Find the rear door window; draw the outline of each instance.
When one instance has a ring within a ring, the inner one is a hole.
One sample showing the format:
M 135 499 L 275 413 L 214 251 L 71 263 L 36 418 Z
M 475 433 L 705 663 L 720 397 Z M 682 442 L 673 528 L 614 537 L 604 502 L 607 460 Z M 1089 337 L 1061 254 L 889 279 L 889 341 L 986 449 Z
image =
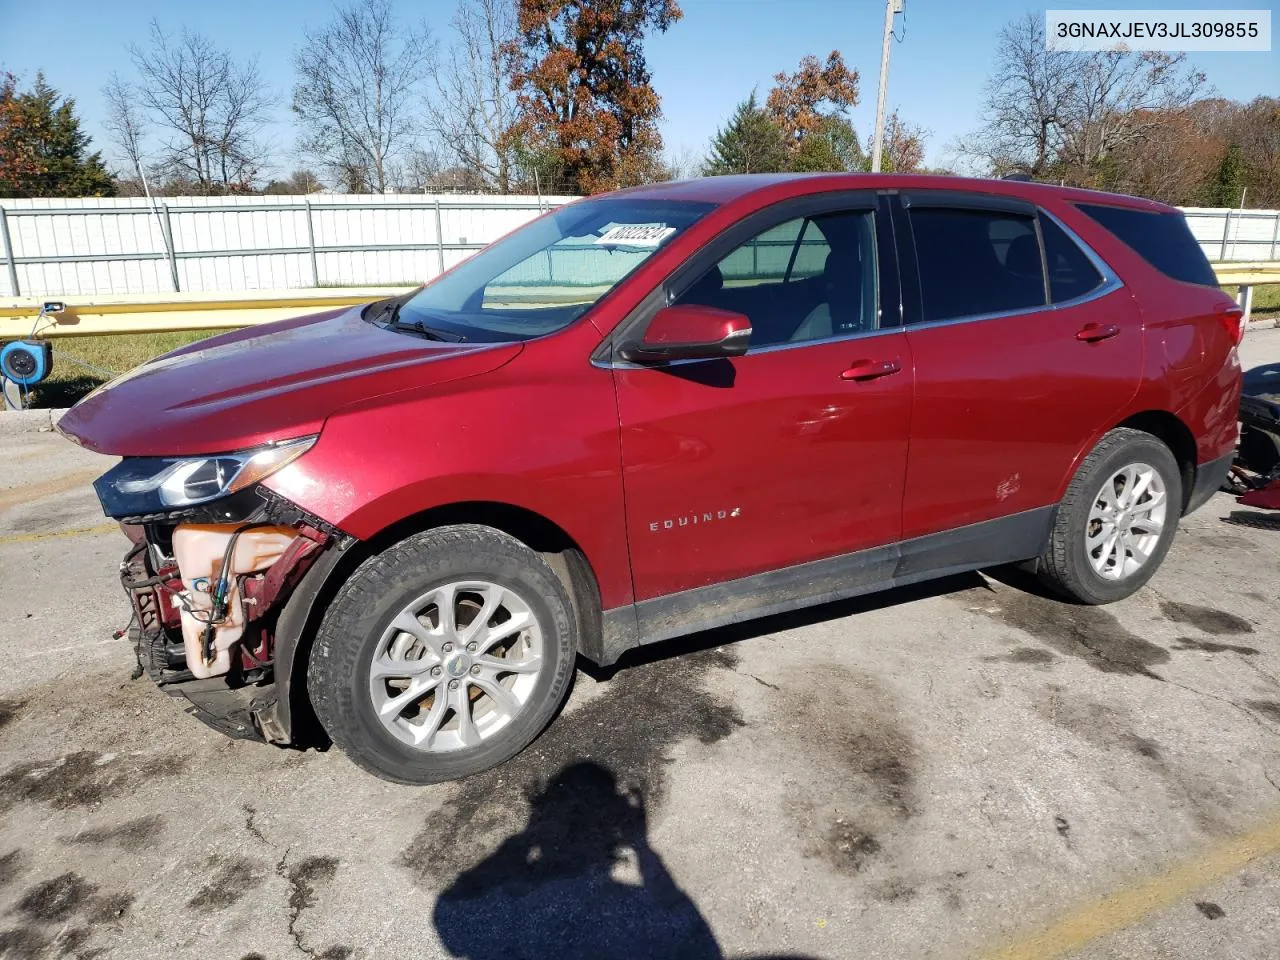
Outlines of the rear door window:
M 1201 285 L 1217 287 L 1218 282 L 1207 258 L 1194 238 L 1182 213 L 1165 213 L 1104 205 L 1078 204 L 1078 209 L 1102 226 L 1131 248 L 1152 266 L 1172 279 Z
M 923 321 L 927 322 L 1009 312 L 1045 306 L 1046 302 L 1044 272 L 1040 246 L 1033 217 L 999 210 L 918 207 L 910 209 L 910 222 L 915 243 L 922 298 Z
M 1101 286 L 1104 279 L 1089 257 L 1071 237 L 1049 217 L 1041 216 L 1040 223 L 1044 246 L 1052 302 L 1056 304 L 1070 301 L 1086 295 Z

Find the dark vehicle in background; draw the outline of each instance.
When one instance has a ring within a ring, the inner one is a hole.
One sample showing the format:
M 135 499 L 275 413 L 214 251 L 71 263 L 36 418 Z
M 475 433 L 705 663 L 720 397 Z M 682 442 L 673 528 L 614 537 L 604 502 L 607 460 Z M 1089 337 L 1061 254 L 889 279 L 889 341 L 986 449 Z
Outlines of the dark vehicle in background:
M 1247 371 L 1244 375 L 1239 415 L 1241 434 L 1236 460 L 1224 489 L 1238 495 L 1242 504 L 1280 511 L 1280 364 L 1268 364 Z
M 917 176 L 814 175 L 729 177 L 653 185 L 571 203 L 514 232 L 423 288 L 394 300 L 228 333 L 147 364 L 84 399 L 59 424 L 75 443 L 124 458 L 95 484 L 107 514 L 120 520 L 133 543 L 122 568 L 140 666 L 226 733 L 291 744 L 313 714 L 356 763 L 386 779 L 422 783 L 468 775 L 512 757 L 538 736 L 565 698 L 577 656 L 608 666 L 638 645 L 770 613 L 997 564 L 1027 563 L 1068 600 L 1096 605 L 1129 596 L 1155 573 L 1181 519 L 1223 484 L 1236 449 L 1241 311 L 1223 292 L 1177 210 L 1144 200 L 1036 184 Z

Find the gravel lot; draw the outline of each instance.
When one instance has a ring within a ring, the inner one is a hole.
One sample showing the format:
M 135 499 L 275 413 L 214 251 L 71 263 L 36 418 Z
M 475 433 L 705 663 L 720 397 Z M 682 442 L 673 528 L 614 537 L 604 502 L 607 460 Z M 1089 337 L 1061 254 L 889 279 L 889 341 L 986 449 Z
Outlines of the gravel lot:
M 1221 494 L 1184 523 L 1164 568 L 1140 595 L 1107 609 L 1072 607 L 978 574 L 696 636 L 649 652 L 608 677 L 580 673 L 569 706 L 550 731 L 513 763 L 462 783 L 415 790 L 366 777 L 336 751 L 303 753 L 226 740 L 189 717 L 147 681 L 130 681 L 131 651 L 110 635 L 127 617 L 114 573 L 124 540 L 105 523 L 87 484 L 107 463 L 47 433 L 0 437 L 0 957 L 162 958 L 715 957 L 903 958 L 908 957 L 1274 958 L 1280 938 L 1280 521 L 1243 509 Z M 1280 359 L 1280 329 L 1249 334 L 1245 365 Z

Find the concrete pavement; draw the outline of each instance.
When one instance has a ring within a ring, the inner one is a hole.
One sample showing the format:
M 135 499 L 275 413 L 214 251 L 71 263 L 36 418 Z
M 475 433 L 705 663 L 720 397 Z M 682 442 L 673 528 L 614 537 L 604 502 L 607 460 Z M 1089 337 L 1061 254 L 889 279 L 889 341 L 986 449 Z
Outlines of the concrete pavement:
M 1107 608 L 1070 607 L 1011 583 L 975 574 L 705 634 L 654 649 L 607 678 L 580 673 L 566 712 L 528 751 L 506 766 L 458 784 L 413 789 L 364 776 L 337 751 L 299 753 L 225 739 L 196 722 L 145 680 L 130 681 L 131 651 L 110 636 L 128 617 L 114 574 L 124 540 L 106 526 L 87 483 L 108 463 L 48 433 L 0 437 L 0 957 L 164 958 L 721 957 L 905 958 L 1274 958 L 1280 937 L 1280 523 L 1219 495 L 1184 523 L 1163 569 L 1137 597 Z M 1251 332 L 1243 350 L 1247 366 L 1280 359 L 1280 330 Z

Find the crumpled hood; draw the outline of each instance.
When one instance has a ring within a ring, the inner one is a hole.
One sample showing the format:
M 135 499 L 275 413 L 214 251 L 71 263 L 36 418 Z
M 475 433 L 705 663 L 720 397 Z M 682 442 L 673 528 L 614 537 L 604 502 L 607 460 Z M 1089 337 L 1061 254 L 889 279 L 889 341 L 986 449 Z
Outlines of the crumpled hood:
M 427 387 L 488 372 L 503 365 L 521 351 L 520 344 L 462 344 L 433 341 L 380 328 L 361 320 L 361 306 L 244 329 L 193 344 L 143 365 L 99 388 L 68 411 L 57 424 L 60 432 L 91 450 L 114 455 L 173 456 L 225 452 L 319 432 L 326 417 L 344 405 L 411 388 Z

